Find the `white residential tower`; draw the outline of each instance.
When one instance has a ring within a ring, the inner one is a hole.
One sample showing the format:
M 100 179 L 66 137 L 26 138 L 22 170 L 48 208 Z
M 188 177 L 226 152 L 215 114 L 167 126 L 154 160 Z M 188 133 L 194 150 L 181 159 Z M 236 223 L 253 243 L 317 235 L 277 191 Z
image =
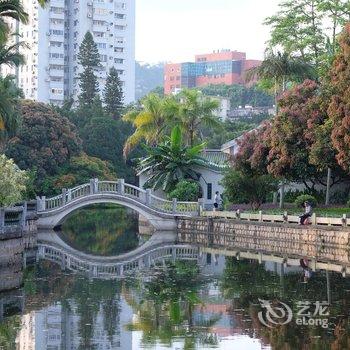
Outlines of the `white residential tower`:
M 101 92 L 102 92 L 109 69 L 113 66 L 117 69 L 124 88 L 124 103 L 134 102 L 135 96 L 135 0 L 51 0 L 44 9 L 39 6 L 36 0 L 22 0 L 29 15 L 29 21 L 27 25 L 12 23 L 11 26 L 16 26 L 21 36 L 20 40 L 26 41 L 30 47 L 21 49 L 26 58 L 26 64 L 20 67 L 16 72 L 7 68 L 2 68 L 2 74 L 16 74 L 19 86 L 23 89 L 26 98 L 48 103 L 59 104 L 71 96 L 76 99 L 79 92 L 77 77 L 81 70 L 77 58 L 79 47 L 87 31 L 92 33 L 100 53 L 102 67 L 96 74 L 98 78 Z

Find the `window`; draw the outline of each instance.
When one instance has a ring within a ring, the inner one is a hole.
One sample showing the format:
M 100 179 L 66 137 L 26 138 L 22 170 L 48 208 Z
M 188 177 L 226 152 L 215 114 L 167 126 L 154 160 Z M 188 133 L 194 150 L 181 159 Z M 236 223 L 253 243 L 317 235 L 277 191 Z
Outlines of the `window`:
M 114 52 L 119 52 L 120 53 L 124 52 L 124 48 L 120 47 L 114 47 Z
M 207 186 L 207 199 L 210 200 L 212 199 L 212 183 L 208 183 Z
M 115 18 L 120 19 L 125 19 L 126 17 L 126 15 L 124 14 L 116 13 L 115 16 Z
M 124 59 L 116 58 L 114 59 L 115 63 L 122 64 L 124 63 Z

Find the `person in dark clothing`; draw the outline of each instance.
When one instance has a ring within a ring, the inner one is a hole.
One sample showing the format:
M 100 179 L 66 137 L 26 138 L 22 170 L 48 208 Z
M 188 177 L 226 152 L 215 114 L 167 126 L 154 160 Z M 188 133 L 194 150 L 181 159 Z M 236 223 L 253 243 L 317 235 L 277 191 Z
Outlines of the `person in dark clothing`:
M 304 223 L 306 219 L 312 216 L 312 208 L 311 204 L 307 201 L 305 201 L 303 207 L 304 205 L 305 213 L 299 217 L 300 219 L 299 225 L 303 225 L 306 223 Z

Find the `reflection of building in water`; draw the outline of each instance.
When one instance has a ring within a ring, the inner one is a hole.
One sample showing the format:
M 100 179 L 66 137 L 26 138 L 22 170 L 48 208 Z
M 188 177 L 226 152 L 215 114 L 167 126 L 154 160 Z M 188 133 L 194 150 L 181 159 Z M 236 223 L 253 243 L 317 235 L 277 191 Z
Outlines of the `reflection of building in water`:
M 101 304 L 93 318 L 92 325 L 87 323 L 82 322 L 81 317 L 78 313 L 77 306 L 75 302 L 71 300 L 67 306 L 58 303 L 44 308 L 39 311 L 32 311 L 22 317 L 22 326 L 19 332 L 16 340 L 17 346 L 17 350 L 59 350 L 63 349 L 76 350 L 81 349 L 82 339 L 80 333 L 81 327 L 92 327 L 90 343 L 97 349 L 105 350 L 114 349 L 123 349 L 127 350 L 132 348 L 132 336 L 130 332 L 123 329 L 123 324 L 130 323 L 132 319 L 133 311 L 123 298 L 120 301 L 120 310 L 112 321 L 113 326 L 113 335 L 108 334 L 108 328 L 105 324 L 106 320 L 103 309 Z
M 225 266 L 225 256 L 223 255 L 201 252 L 199 258 L 199 265 L 201 269 L 201 273 L 206 274 L 214 275 L 215 276 L 219 276 L 223 273 Z

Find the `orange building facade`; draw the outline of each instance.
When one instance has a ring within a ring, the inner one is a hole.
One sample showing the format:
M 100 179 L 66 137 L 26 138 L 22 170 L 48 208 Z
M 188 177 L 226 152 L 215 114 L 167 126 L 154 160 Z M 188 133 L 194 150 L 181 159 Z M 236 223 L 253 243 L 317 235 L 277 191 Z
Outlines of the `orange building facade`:
M 175 93 L 183 88 L 190 88 L 204 86 L 211 84 L 224 84 L 228 85 L 237 84 L 245 84 L 245 72 L 249 69 L 260 65 L 261 61 L 257 60 L 247 60 L 245 52 L 241 52 L 226 50 L 221 50 L 209 54 L 195 55 L 195 62 L 189 62 L 174 64 L 167 64 L 164 69 L 164 88 L 165 94 Z

